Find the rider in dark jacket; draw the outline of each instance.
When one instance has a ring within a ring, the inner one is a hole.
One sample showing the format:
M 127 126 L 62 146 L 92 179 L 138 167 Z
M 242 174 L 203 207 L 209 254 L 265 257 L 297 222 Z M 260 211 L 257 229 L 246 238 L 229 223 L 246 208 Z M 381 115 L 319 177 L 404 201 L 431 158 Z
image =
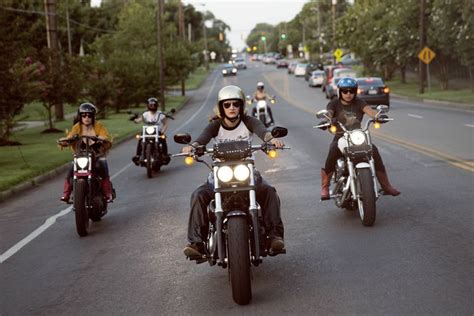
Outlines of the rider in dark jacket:
M 271 135 L 260 121 L 244 114 L 244 94 L 238 86 L 226 86 L 219 91 L 218 100 L 219 118 L 211 121 L 194 143 L 193 146 L 205 145 L 212 139 L 216 142 L 221 142 L 237 140 L 250 140 L 253 133 L 263 140 L 268 140 L 278 148 L 282 148 L 285 144 L 276 138 L 271 139 Z M 191 208 L 188 226 L 188 237 L 189 245 L 184 248 L 184 254 L 189 257 L 200 256 L 204 251 L 203 242 L 207 236 L 209 226 L 207 212 L 207 208 L 213 197 L 214 193 L 206 182 L 194 191 L 191 198 Z M 284 229 L 280 214 L 280 201 L 275 188 L 271 186 L 257 172 L 256 191 L 257 201 L 262 208 L 265 229 L 269 232 L 272 252 L 279 253 L 284 247 Z M 192 152 L 192 146 L 187 146 L 181 150 L 185 153 Z
M 377 112 L 370 107 L 365 101 L 356 97 L 358 86 L 357 81 L 352 78 L 343 78 L 338 82 L 339 98 L 331 101 L 327 104 L 327 109 L 331 118 L 340 122 L 349 130 L 360 127 L 364 113 L 374 118 Z M 343 156 L 337 145 L 337 141 L 342 135 L 340 127 L 337 126 L 338 129 L 334 138 L 330 145 L 329 152 L 326 161 L 325 166 L 321 171 L 321 200 L 326 200 L 330 198 L 329 191 L 330 180 L 335 169 L 337 160 Z M 377 177 L 384 192 L 389 195 L 397 196 L 401 193 L 390 184 L 382 159 L 376 146 L 372 144 L 373 155 L 376 172 Z M 387 118 L 386 114 L 382 114 L 381 118 Z

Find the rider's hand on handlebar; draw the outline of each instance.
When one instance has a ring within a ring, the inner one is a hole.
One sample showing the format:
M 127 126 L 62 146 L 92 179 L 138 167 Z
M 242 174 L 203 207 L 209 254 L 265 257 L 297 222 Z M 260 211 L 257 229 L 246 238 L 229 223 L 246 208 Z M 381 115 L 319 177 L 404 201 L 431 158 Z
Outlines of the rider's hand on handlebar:
M 270 140 L 270 143 L 276 147 L 277 148 L 282 148 L 284 147 L 284 143 L 281 140 L 274 138 Z
M 388 115 L 384 114 L 380 114 L 382 115 L 379 115 L 376 119 L 377 122 L 383 124 L 381 123 L 386 123 L 388 118 Z
M 323 120 L 321 121 L 320 121 L 318 125 L 322 125 L 327 124 L 330 122 L 327 120 Z M 327 130 L 328 126 L 322 126 L 318 128 L 322 129 L 320 130 Z
M 182 148 L 181 152 L 184 153 L 188 154 L 192 152 L 193 151 L 193 147 L 191 146 L 186 146 Z

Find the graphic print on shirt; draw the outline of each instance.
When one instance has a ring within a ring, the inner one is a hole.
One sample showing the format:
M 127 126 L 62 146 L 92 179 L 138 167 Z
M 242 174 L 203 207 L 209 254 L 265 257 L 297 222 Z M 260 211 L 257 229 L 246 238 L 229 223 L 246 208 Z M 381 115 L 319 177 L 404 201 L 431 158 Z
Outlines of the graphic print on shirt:
M 231 130 L 226 129 L 220 125 L 218 133 L 216 137 L 213 138 L 216 143 L 232 141 L 237 141 L 248 140 L 252 141 L 252 134 L 242 120 L 237 127 Z

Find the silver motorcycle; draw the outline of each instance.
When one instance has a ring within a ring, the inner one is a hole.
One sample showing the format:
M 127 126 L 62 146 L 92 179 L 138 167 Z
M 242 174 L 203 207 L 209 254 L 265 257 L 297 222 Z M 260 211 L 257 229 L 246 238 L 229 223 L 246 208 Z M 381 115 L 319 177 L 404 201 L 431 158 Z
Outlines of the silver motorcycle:
M 330 191 L 330 199 L 335 200 L 336 206 L 350 210 L 354 210 L 358 209 L 361 222 L 365 226 L 372 226 L 376 218 L 376 201 L 379 197 L 379 191 L 377 185 L 375 167 L 372 149 L 372 142 L 369 127 L 372 122 L 375 128 L 379 128 L 381 123 L 393 120 L 389 118 L 381 118 L 380 116 L 388 111 L 388 107 L 384 105 L 378 105 L 376 117 L 367 121 L 364 128 L 349 130 L 340 122 L 337 121 L 338 126 L 342 129 L 343 136 L 338 140 L 338 147 L 343 155 L 343 158 L 338 159 L 332 180 L 335 184 Z M 337 130 L 336 126 L 331 124 L 331 119 L 328 115 L 328 110 L 321 110 L 315 115 L 320 119 L 325 119 L 328 121 L 313 127 L 316 128 L 324 129 L 329 127 L 334 134 Z

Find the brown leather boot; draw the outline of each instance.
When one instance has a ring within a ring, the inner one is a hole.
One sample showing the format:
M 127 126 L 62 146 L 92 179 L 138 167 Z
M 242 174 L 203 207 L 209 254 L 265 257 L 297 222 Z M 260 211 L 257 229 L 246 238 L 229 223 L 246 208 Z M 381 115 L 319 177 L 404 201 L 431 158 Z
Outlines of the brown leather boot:
M 328 175 L 324 169 L 321 169 L 321 200 L 326 200 L 330 199 L 329 189 L 331 177 L 332 177 L 333 172 L 330 172 Z
M 399 191 L 390 184 L 386 171 L 376 171 L 376 175 L 379 182 L 383 191 L 384 191 L 386 195 L 396 196 L 400 195 L 401 192 Z
M 64 183 L 63 196 L 59 199 L 62 201 L 66 203 L 69 203 L 71 192 L 72 194 L 73 187 L 72 182 L 70 179 L 66 178 L 64 181 Z
M 102 189 L 104 197 L 107 203 L 109 203 L 113 201 L 113 193 L 112 184 L 109 177 L 102 179 L 101 184 Z

